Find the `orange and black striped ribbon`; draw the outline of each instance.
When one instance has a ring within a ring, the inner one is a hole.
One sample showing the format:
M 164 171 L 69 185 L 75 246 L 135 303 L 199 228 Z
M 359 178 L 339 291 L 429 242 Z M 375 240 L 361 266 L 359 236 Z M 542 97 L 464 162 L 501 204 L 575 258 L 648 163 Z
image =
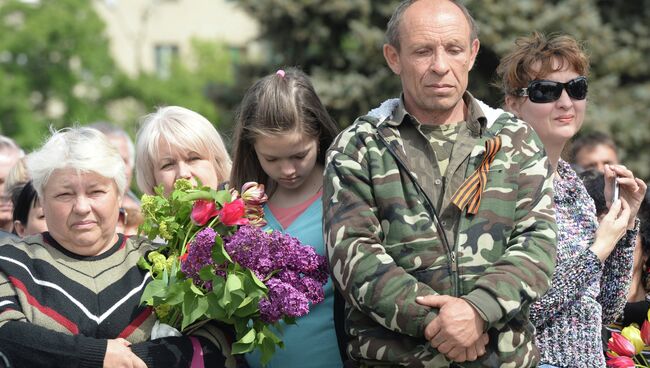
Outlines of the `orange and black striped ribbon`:
M 476 214 L 480 205 L 481 195 L 484 189 L 487 178 L 487 172 L 497 153 L 501 147 L 501 137 L 498 136 L 485 142 L 485 155 L 480 165 L 472 175 L 467 178 L 452 197 L 451 201 L 455 205 L 462 211 L 466 206 L 468 214 Z

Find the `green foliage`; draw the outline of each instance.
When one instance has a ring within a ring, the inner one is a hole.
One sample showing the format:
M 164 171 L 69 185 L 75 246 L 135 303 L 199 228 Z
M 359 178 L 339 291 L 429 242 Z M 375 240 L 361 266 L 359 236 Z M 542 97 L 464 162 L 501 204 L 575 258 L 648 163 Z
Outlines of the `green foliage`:
M 50 125 L 56 128 L 77 124 L 85 125 L 98 120 L 107 120 L 125 129 L 131 136 L 135 136 L 138 120 L 145 114 L 153 111 L 155 107 L 165 105 L 180 105 L 197 111 L 214 123 L 219 123 L 221 113 L 207 96 L 207 90 L 232 85 L 234 72 L 230 54 L 224 44 L 209 40 L 193 40 L 188 58 L 182 63 L 178 60 L 173 64 L 170 76 L 164 79 L 152 74 L 144 74 L 133 77 L 128 76 L 118 70 L 109 52 L 104 23 L 95 12 L 92 0 L 44 0 L 31 4 L 16 0 L 7 0 L 0 3 L 0 133 L 11 137 L 28 150 L 40 144 Z
M 191 43 L 191 52 L 192 58 L 189 62 L 185 60 L 176 59 L 172 64 L 169 76 L 163 79 L 154 73 L 144 73 L 134 78 L 123 78 L 114 94 L 115 98 L 125 98 L 134 99 L 139 106 L 123 119 L 135 121 L 144 114 L 151 112 L 156 106 L 175 105 L 182 106 L 200 113 L 218 127 L 220 124 L 222 115 L 215 104 L 207 97 L 207 90 L 216 85 L 225 86 L 232 84 L 234 76 L 233 66 L 229 52 L 224 44 L 207 40 L 193 39 Z
M 37 143 L 50 125 L 61 127 L 76 121 L 86 122 L 104 117 L 102 106 L 106 102 L 103 98 L 105 91 L 111 88 L 115 75 L 115 67 L 108 53 L 107 41 L 103 35 L 104 25 L 92 9 L 91 2 L 84 0 L 43 0 L 36 4 L 28 4 L 13 0 L 0 2 L 0 77 L 3 81 L 0 91 L 0 131 L 15 138 L 21 144 L 29 147 Z

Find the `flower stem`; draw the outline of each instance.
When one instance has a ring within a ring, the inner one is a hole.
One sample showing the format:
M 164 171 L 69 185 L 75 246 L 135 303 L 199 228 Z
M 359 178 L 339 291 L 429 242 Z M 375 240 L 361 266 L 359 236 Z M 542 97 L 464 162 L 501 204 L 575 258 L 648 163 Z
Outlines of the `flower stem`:
M 194 237 L 194 233 L 192 236 L 188 241 L 188 238 L 189 234 L 193 232 L 190 230 L 192 230 L 194 226 L 194 225 L 190 220 L 189 224 L 189 228 L 181 245 L 181 251 L 180 255 L 181 255 L 185 254 L 188 242 L 192 240 Z

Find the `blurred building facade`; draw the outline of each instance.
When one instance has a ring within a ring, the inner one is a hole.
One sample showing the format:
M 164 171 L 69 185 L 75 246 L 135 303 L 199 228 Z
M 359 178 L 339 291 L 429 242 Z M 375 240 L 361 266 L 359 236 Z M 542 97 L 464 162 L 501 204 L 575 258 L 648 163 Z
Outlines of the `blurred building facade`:
M 120 69 L 133 76 L 143 72 L 155 73 L 165 78 L 174 57 L 179 57 L 183 60 L 190 56 L 191 47 L 190 42 L 194 38 L 223 42 L 236 59 L 239 53 L 255 53 L 255 40 L 259 31 L 258 24 L 231 0 L 97 0 L 93 2 L 98 13 L 106 23 L 111 52 Z

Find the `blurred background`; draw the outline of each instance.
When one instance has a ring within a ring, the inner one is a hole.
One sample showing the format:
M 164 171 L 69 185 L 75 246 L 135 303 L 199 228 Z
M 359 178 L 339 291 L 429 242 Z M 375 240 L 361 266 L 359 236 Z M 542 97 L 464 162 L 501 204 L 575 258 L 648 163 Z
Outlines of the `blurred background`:
M 77 123 L 83 125 L 102 120 L 121 126 L 134 138 L 140 117 L 162 105 L 179 105 L 198 111 L 212 121 L 227 140 L 232 130 L 233 113 L 245 90 L 258 78 L 285 66 L 299 66 L 312 77 L 317 90 L 333 117 L 344 127 L 386 98 L 397 96 L 400 91 L 399 79 L 390 72 L 381 53 L 386 23 L 398 1 L 355 0 L 0 0 L 0 133 L 12 137 L 27 150 L 39 144 L 51 125 L 58 128 Z M 466 0 L 466 4 L 479 23 L 481 47 L 477 62 L 471 74 L 469 90 L 477 97 L 495 106 L 502 103 L 501 91 L 492 86 L 499 58 L 511 47 L 515 38 L 533 31 L 568 33 L 583 41 L 591 57 L 588 116 L 582 131 L 598 130 L 611 134 L 619 146 L 621 161 L 647 181 L 650 177 L 650 38 L 650 0 Z

